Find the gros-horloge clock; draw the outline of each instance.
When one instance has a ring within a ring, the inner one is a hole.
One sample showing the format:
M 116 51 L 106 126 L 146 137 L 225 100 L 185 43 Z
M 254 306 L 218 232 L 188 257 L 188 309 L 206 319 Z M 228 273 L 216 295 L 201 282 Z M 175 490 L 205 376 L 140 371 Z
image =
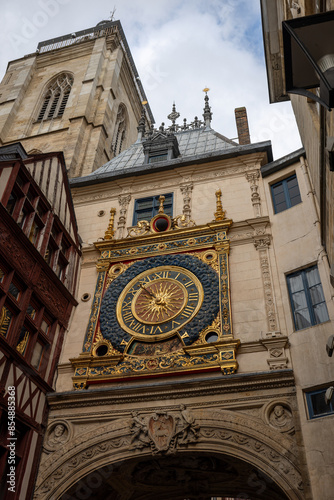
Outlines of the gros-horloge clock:
M 194 317 L 200 308 L 203 300 L 203 288 L 199 280 L 193 273 L 186 269 L 178 266 L 160 266 L 145 271 L 131 280 L 122 292 L 117 303 L 117 318 L 121 326 L 135 338 L 146 341 L 148 337 L 156 336 L 160 339 L 168 337 L 173 333 L 179 330 Z
M 132 339 L 148 342 L 155 342 L 163 340 L 177 334 L 182 338 L 185 344 L 189 345 L 198 338 L 200 331 L 211 323 L 216 317 L 219 311 L 219 281 L 217 273 L 208 265 L 194 256 L 177 254 L 150 258 L 135 262 L 131 266 L 112 282 L 105 294 L 101 304 L 100 326 L 103 337 L 111 341 L 114 347 L 123 352 L 125 348 Z

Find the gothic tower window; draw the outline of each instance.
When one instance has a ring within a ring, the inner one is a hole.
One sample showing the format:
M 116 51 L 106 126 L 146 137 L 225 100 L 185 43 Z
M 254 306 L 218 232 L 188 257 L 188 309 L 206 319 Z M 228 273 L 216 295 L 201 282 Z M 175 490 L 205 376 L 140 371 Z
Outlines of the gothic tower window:
M 41 107 L 38 116 L 37 121 L 49 120 L 54 118 L 61 117 L 63 114 L 68 100 L 73 82 L 73 78 L 70 74 L 62 73 L 52 80 L 52 81 L 45 91 Z
M 118 110 L 115 124 L 114 135 L 112 143 L 112 152 L 115 156 L 119 154 L 123 149 L 126 137 L 127 127 L 127 113 L 126 108 L 124 104 L 120 104 Z

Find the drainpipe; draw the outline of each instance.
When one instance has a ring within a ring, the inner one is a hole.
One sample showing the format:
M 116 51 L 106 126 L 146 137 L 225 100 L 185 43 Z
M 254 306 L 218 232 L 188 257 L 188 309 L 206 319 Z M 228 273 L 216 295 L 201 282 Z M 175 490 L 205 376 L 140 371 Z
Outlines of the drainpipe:
M 308 166 L 303 155 L 299 159 L 304 176 L 307 188 L 307 196 L 311 198 L 313 207 L 314 209 L 315 217 L 314 224 L 315 226 L 320 225 L 320 221 L 319 210 L 316 200 L 315 195 L 315 191 L 312 187 L 311 181 L 310 178 Z
M 326 130 L 326 118 L 325 109 L 320 105 L 320 120 L 319 143 L 319 172 L 320 194 L 320 221 L 321 242 L 322 246 L 326 249 L 326 182 L 325 159 Z

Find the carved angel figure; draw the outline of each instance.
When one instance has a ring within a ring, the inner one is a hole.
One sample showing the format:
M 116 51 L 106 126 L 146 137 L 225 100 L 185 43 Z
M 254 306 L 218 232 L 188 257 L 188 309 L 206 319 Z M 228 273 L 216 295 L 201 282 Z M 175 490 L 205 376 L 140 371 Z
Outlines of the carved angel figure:
M 132 412 L 131 414 L 133 419 L 131 424 L 130 431 L 132 435 L 129 443 L 135 443 L 132 445 L 136 448 L 143 448 L 149 445 L 150 441 L 148 434 L 148 429 L 144 417 L 142 418 L 138 417 L 138 412 Z
M 183 403 L 180 407 L 179 425 L 182 427 L 176 433 L 180 435 L 178 440 L 179 444 L 185 444 L 197 440 L 198 436 L 199 426 L 195 422 L 195 418 L 192 413 L 188 410 Z

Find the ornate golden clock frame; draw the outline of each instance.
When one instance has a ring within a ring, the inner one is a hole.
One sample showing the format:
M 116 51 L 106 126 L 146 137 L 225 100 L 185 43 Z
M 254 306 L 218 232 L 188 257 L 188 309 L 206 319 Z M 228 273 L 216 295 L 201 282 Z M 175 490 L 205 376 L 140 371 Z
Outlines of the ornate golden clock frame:
M 71 361 L 75 371 L 73 381 L 74 389 L 82 389 L 91 384 L 102 383 L 134 378 L 219 370 L 225 375 L 234 374 L 237 369 L 236 351 L 241 341 L 233 338 L 232 331 L 228 265 L 229 245 L 228 232 L 233 220 L 226 219 L 220 201 L 221 194 L 218 190 L 215 221 L 201 226 L 183 223 L 183 227 L 175 227 L 174 220 L 180 220 L 180 216 L 170 220 L 170 229 L 160 233 L 153 231 L 151 225 L 146 233 L 130 238 L 114 240 L 113 221 L 116 209 L 111 209 L 111 220 L 105 235 L 104 241 L 95 243 L 101 254 L 97 263 L 98 277 L 82 354 Z M 159 342 L 156 352 L 141 356 L 131 354 L 131 341 L 122 340 L 121 345 L 123 352 L 115 348 L 111 341 L 103 337 L 100 327 L 101 302 L 110 284 L 135 263 L 151 257 L 183 255 L 198 259 L 216 272 L 219 278 L 219 312 L 213 321 L 202 329 L 194 342 L 189 345 L 186 330 L 181 336 L 178 332 L 184 327 L 183 331 L 200 310 L 203 298 L 203 289 L 200 281 L 190 270 L 168 265 L 143 271 L 128 282 L 119 296 L 117 304 L 117 320 L 122 329 L 137 341 Z M 166 349 L 173 341 L 164 340 L 174 336 L 180 345 L 175 349 Z M 139 228 L 139 233 L 145 225 L 141 224 Z

